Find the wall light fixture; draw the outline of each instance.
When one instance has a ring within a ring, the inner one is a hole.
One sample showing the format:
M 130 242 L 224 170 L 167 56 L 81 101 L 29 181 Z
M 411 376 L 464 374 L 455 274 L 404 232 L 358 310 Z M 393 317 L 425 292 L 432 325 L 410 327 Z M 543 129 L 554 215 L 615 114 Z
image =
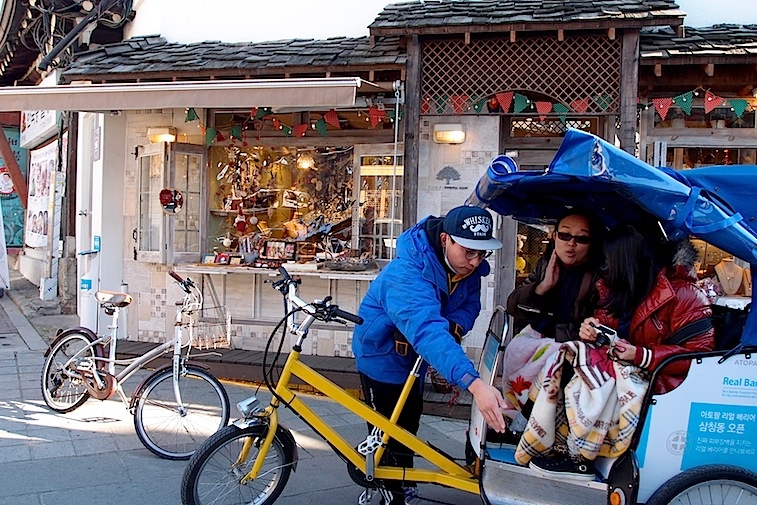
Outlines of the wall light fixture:
M 433 134 L 434 142 L 438 143 L 453 144 L 462 144 L 465 140 L 465 128 L 463 124 L 435 124 L 433 127 Z

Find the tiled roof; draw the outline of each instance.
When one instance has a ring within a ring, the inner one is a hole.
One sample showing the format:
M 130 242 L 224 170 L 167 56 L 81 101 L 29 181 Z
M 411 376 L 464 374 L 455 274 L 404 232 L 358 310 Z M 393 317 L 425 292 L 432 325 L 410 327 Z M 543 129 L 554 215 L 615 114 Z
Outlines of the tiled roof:
M 649 28 L 642 30 L 640 43 L 641 55 L 642 59 L 666 59 L 679 57 L 748 56 L 757 57 L 757 25 L 716 24 L 710 27 L 696 28 L 684 27 L 684 37 L 679 37 L 677 33 L 669 27 Z
M 413 31 L 421 32 L 438 28 L 446 32 L 459 31 L 471 26 L 522 25 L 517 29 L 526 30 L 528 25 L 534 25 L 615 21 L 617 26 L 624 26 L 626 22 L 636 26 L 656 24 L 655 18 L 664 18 L 665 23 L 672 22 L 680 24 L 685 14 L 674 1 L 667 0 L 421 0 L 412 2 L 388 4 L 369 27 L 372 34 L 383 34 L 406 33 Z
M 64 80 L 69 81 L 90 78 L 115 79 L 122 75 L 151 74 L 181 78 L 185 76 L 261 76 L 294 72 L 347 72 L 359 69 L 399 69 L 405 67 L 407 53 L 399 44 L 399 37 L 377 37 L 373 46 L 369 37 L 353 38 L 340 37 L 323 40 L 299 39 L 252 43 L 229 43 L 214 41 L 187 44 L 169 43 L 161 36 L 141 36 L 81 53 L 63 73 Z

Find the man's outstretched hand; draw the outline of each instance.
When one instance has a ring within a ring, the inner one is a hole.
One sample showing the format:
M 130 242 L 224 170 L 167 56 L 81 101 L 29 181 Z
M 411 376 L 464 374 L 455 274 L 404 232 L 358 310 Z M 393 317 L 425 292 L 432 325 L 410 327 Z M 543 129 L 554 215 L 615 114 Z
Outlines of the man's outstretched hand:
M 489 426 L 496 431 L 500 433 L 504 432 L 506 428 L 505 422 L 501 411 L 506 408 L 507 404 L 504 399 L 499 389 L 486 383 L 479 378 L 477 378 L 469 385 L 468 390 L 473 396 L 477 406 Z

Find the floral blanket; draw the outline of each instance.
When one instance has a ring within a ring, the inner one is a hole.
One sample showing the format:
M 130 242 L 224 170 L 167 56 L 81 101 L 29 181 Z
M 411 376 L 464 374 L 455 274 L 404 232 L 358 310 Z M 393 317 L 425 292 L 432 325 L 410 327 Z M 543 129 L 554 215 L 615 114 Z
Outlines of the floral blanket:
M 570 341 L 561 345 L 557 354 L 547 363 L 530 389 L 529 395 L 535 403 L 525 431 L 515 453 L 515 458 L 518 463 L 525 465 L 535 456 L 547 454 L 553 447 L 592 460 L 598 456 L 617 457 L 628 448 L 634 431 L 638 423 L 643 397 L 648 386 L 647 374 L 636 366 L 610 360 L 604 348 L 598 348 L 580 341 Z M 572 368 L 574 372 L 563 390 L 561 386 L 563 375 Z

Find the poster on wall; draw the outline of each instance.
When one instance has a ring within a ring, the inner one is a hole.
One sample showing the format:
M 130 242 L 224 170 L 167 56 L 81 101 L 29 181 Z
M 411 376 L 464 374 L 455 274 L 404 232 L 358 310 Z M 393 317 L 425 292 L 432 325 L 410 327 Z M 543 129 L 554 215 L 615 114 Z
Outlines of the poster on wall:
M 5 245 L 9 247 L 19 247 L 23 246 L 24 212 L 19 196 L 14 187 L 8 167 L 0 155 L 0 204 L 2 211 Z M 3 130 L 10 145 L 23 176 L 26 177 L 27 151 L 19 146 L 19 133 L 17 129 L 8 128 Z
M 42 248 L 47 246 L 53 207 L 53 192 L 58 156 L 58 142 L 55 140 L 44 146 L 31 151 L 30 156 L 28 184 L 28 193 L 25 232 L 25 244 L 30 247 Z

